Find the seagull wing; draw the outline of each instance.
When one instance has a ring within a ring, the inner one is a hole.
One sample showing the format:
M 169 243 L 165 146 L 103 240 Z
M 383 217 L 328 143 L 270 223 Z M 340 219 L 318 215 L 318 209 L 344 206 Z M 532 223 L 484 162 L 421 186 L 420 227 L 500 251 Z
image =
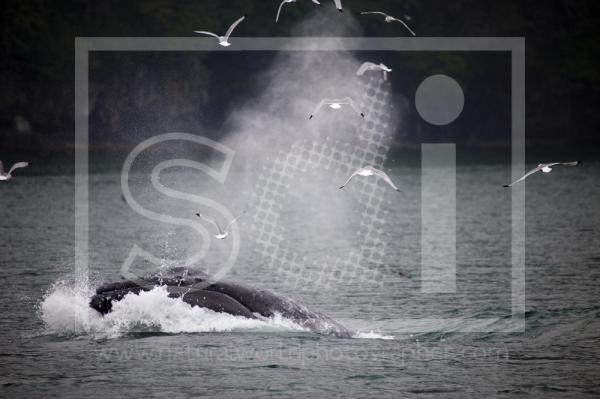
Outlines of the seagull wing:
M 538 166 L 525 174 L 525 175 L 520 178 L 512 183 L 507 185 L 504 185 L 504 187 L 510 187 L 524 180 L 531 175 L 541 170 L 543 168 L 539 166 Z
M 312 0 L 313 3 L 318 5 L 322 4 L 317 0 Z
M 550 167 L 558 165 L 567 166 L 576 166 L 581 162 L 579 161 L 573 161 L 571 162 L 558 162 L 546 165 Z
M 396 21 L 400 22 L 412 35 L 412 36 L 416 36 L 415 32 L 401 19 L 397 18 L 392 18 Z
M 16 169 L 20 168 L 24 168 L 28 166 L 30 164 L 27 162 L 17 162 L 19 163 L 15 163 L 10 169 L 8 173 L 8 175 L 12 174 L 12 172 Z
M 364 118 L 365 116 L 364 114 L 356 104 L 352 98 L 348 97 L 349 98 L 345 98 L 343 101 L 348 103 L 354 110 L 357 113 L 362 117 Z
M 275 22 L 277 23 L 283 6 L 287 1 L 288 0 L 283 0 L 278 9 Z
M 244 212 L 235 218 L 229 223 L 225 229 L 225 231 L 228 231 L 231 226 L 232 225 L 240 218 L 246 214 L 246 211 L 244 211 Z
M 206 221 L 214 225 L 216 228 L 218 232 L 218 234 L 222 235 L 223 233 L 223 232 L 218 223 L 214 220 L 206 216 L 199 213 L 196 214 L 196 215 Z
M 340 0 L 334 0 L 335 5 L 337 9 L 341 12 L 343 11 L 342 5 L 342 1 Z
M 353 178 L 354 177 L 357 175 L 360 170 L 360 169 L 352 173 L 352 175 L 347 179 L 343 185 L 338 188 L 341 189 L 345 187 Z
M 245 19 L 245 16 L 242 16 L 242 17 L 235 21 L 229 28 L 225 35 L 225 38 L 228 39 L 235 28 L 235 27 Z
M 361 12 L 362 15 L 375 14 L 379 15 L 383 15 L 383 16 L 387 17 L 388 15 L 382 12 L 376 11 L 370 11 L 368 12 Z
M 328 100 L 324 99 L 322 99 L 319 103 L 315 109 L 311 114 L 309 117 L 309 119 L 312 119 L 315 114 L 325 105 Z
M 377 176 L 383 179 L 387 183 L 395 190 L 400 192 L 401 190 L 395 185 L 387 174 L 383 171 L 373 168 L 372 169 L 373 173 Z
M 366 62 L 361 65 L 356 73 L 358 76 L 362 76 L 366 71 L 375 66 L 377 65 L 375 64 L 370 62 Z
M 207 35 L 212 36 L 218 39 L 219 39 L 219 36 L 211 32 L 203 31 L 193 31 L 194 33 Z

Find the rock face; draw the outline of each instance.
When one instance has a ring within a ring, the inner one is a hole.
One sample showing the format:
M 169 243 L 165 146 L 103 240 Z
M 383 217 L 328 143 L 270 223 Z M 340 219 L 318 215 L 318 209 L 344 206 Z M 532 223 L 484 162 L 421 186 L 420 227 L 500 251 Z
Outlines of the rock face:
M 344 327 L 332 319 L 318 312 L 311 311 L 305 306 L 288 298 L 266 290 L 257 289 L 230 282 L 223 281 L 213 282 L 207 280 L 207 274 L 183 268 L 174 268 L 165 273 L 147 276 L 142 281 L 124 281 L 106 284 L 97 288 L 96 293 L 90 300 L 90 306 L 104 315 L 112 310 L 112 302 L 122 300 L 127 294 L 138 294 L 142 291 L 147 291 L 156 286 L 167 286 L 170 297 L 179 298 L 193 306 L 205 307 L 211 310 L 254 319 L 258 317 L 273 317 L 276 313 L 296 323 L 317 333 L 345 338 L 351 337 L 351 333 Z

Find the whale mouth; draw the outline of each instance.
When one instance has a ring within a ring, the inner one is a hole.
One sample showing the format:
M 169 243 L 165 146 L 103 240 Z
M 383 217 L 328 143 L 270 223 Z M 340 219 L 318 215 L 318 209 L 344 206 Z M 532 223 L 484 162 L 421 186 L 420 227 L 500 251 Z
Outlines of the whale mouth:
M 103 316 L 88 306 L 89 292 L 76 287 L 60 286 L 53 289 L 40 305 L 40 314 L 45 326 L 46 333 L 65 337 L 90 336 L 95 339 L 116 338 L 140 333 L 147 334 L 165 334 L 254 331 L 267 332 L 307 332 L 308 330 L 278 315 L 271 318 L 249 318 L 222 313 L 201 307 L 191 306 L 180 299 L 170 297 L 166 286 L 160 286 L 148 291 L 143 291 L 138 294 L 130 293 L 120 301 L 113 304 L 111 312 Z

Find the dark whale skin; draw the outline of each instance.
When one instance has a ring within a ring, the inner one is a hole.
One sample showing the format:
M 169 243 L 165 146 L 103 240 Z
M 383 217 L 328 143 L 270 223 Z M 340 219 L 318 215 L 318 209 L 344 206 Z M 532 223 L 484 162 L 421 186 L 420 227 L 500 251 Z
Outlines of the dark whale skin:
M 188 304 L 251 319 L 257 319 L 256 314 L 265 317 L 273 317 L 276 313 L 296 323 L 317 333 L 345 338 L 351 338 L 351 332 L 334 320 L 318 312 L 311 311 L 305 306 L 293 300 L 266 290 L 257 289 L 239 284 L 225 281 L 211 282 L 207 283 L 205 274 L 181 268 L 176 268 L 160 275 L 150 275 L 139 282 L 129 281 L 124 281 L 100 285 L 96 290 L 96 294 L 90 299 L 90 306 L 103 315 L 111 311 L 113 302 L 122 300 L 127 294 L 138 294 L 142 291 L 148 291 L 157 286 L 166 286 L 170 297 L 179 297 Z M 203 284 L 196 287 L 199 282 Z

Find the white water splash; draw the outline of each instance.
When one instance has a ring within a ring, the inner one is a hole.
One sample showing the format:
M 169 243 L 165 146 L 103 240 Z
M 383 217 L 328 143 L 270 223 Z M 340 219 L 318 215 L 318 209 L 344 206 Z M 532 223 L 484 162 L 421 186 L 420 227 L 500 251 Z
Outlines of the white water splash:
M 352 338 L 365 339 L 373 339 L 390 340 L 394 340 L 395 338 L 394 336 L 390 335 L 386 335 L 380 332 L 371 331 L 367 332 L 363 332 L 359 331 L 352 336 Z
M 126 295 L 121 301 L 113 303 L 112 311 L 104 317 L 89 306 L 89 299 L 93 293 L 90 289 L 57 284 L 50 291 L 40 305 L 40 314 L 48 334 L 64 336 L 91 335 L 97 338 L 114 338 L 130 333 L 141 332 L 188 333 L 245 331 L 308 331 L 291 321 L 278 315 L 272 318 L 253 319 L 216 312 L 205 308 L 193 307 L 178 298 L 169 298 L 167 290 L 165 286 L 155 288 L 150 291 Z

